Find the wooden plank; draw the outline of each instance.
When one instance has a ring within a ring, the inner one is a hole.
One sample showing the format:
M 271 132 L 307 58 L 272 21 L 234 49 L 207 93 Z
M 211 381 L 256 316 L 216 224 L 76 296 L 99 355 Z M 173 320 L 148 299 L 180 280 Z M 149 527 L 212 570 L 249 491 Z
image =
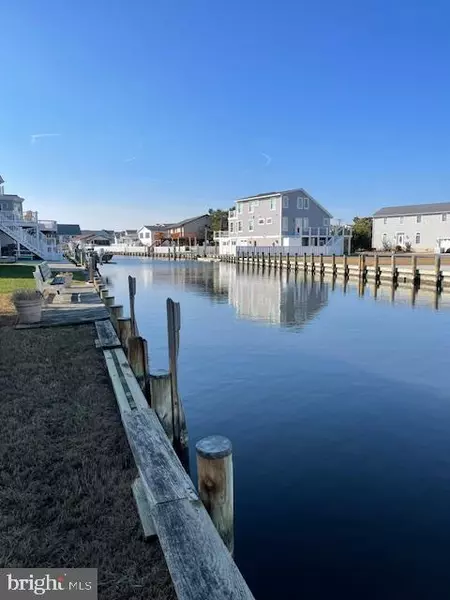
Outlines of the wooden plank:
M 180 499 L 196 500 L 198 497 L 191 480 L 183 468 L 170 443 L 154 411 L 149 408 L 129 412 L 123 411 L 122 420 L 148 499 L 153 511 L 153 506 L 158 504 Z
M 120 371 L 124 381 L 128 387 L 133 398 L 134 403 L 137 409 L 148 409 L 148 403 L 130 366 L 126 356 L 122 348 L 118 348 L 111 351 L 116 356 L 116 361 L 120 367 Z
M 105 348 L 116 348 L 122 346 L 118 338 L 110 320 L 104 320 L 102 321 L 96 321 L 95 325 L 100 343 L 100 347 Z
M 117 364 L 112 355 L 112 350 L 104 350 L 103 354 L 105 359 L 108 371 L 119 408 L 121 414 L 131 411 L 130 399 L 126 392 L 121 379 Z
M 179 600 L 250 600 L 254 598 L 239 570 L 214 527 L 201 501 L 193 502 L 184 499 L 155 506 L 152 510 L 152 516 L 155 527 L 174 585 Z
M 141 478 L 137 477 L 131 486 L 144 534 L 145 540 L 156 536 L 156 532 L 151 515 L 150 507 L 143 487 Z

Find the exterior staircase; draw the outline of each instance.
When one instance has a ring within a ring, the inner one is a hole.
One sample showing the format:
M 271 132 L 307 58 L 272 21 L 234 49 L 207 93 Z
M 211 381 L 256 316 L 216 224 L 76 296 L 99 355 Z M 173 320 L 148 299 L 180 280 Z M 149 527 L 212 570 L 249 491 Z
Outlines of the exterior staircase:
M 59 260 L 63 257 L 59 252 L 55 252 L 53 248 L 49 248 L 48 241 L 45 235 L 43 235 L 39 228 L 39 222 L 23 218 L 22 216 L 12 212 L 0 211 L 0 231 L 6 234 L 14 241 L 18 243 L 31 253 L 44 260 Z M 33 226 L 34 235 L 27 231 Z M 20 258 L 20 252 L 18 252 L 18 258 Z

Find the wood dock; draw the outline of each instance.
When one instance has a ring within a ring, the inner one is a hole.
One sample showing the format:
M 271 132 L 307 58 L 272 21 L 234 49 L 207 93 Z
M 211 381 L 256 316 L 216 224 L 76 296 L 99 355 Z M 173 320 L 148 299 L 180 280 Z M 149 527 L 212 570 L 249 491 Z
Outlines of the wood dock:
M 101 301 L 92 284 L 85 283 L 62 289 L 59 294 L 52 295 L 47 301 L 42 310 L 42 317 L 40 323 L 30 324 L 17 324 L 15 328 L 20 329 L 59 326 L 76 325 L 86 323 L 91 323 L 110 318 L 110 313 Z

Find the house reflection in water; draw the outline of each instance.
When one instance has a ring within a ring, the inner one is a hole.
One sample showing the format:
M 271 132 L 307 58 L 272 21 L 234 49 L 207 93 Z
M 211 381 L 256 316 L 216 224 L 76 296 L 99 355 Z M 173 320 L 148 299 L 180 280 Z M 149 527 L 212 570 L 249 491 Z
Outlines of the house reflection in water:
M 170 283 L 203 296 L 207 296 L 214 302 L 231 304 L 235 308 L 238 318 L 258 320 L 280 325 L 284 327 L 300 328 L 311 319 L 327 304 L 330 284 L 326 282 L 304 280 L 300 274 L 296 280 L 294 274 L 247 271 L 243 268 L 233 264 L 223 263 L 180 263 L 171 263 L 171 269 L 153 269 L 153 283 Z
M 297 329 L 302 328 L 305 323 L 313 318 L 328 303 L 329 283 L 317 281 L 313 282 L 285 273 L 280 274 L 256 272 L 248 272 L 243 268 L 237 268 L 233 265 L 220 265 L 229 268 L 220 270 L 221 280 L 228 285 L 228 292 L 229 302 L 235 307 L 237 314 L 240 318 L 259 320 Z

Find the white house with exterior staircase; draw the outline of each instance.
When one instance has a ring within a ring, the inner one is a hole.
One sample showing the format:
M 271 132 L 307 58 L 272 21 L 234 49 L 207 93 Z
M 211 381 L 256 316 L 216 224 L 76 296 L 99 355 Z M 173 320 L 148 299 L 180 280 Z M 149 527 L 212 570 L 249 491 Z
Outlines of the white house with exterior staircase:
M 24 199 L 14 194 L 4 194 L 4 179 L 0 175 L 0 243 L 1 255 L 11 255 L 19 258 L 37 258 L 56 261 L 63 258 L 58 244 L 57 227 L 56 221 L 39 221 L 37 212 L 29 211 L 23 213 L 23 205 Z
M 332 215 L 314 198 L 302 188 L 288 190 L 269 192 L 236 200 L 236 209 L 228 212 L 228 231 L 216 232 L 215 238 L 219 243 L 219 251 L 220 255 L 235 254 L 239 249 L 274 252 L 306 253 L 310 254 L 339 255 L 350 252 L 351 227 L 331 224 Z

